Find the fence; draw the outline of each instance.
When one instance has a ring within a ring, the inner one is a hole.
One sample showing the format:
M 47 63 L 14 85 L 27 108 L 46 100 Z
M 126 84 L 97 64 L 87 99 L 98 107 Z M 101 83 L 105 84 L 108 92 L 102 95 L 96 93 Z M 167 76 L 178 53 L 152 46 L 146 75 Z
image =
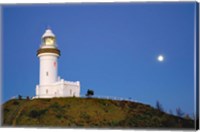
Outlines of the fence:
M 92 98 L 103 99 L 113 100 L 120 101 L 127 101 L 140 103 L 142 103 L 136 100 L 133 100 L 133 99 L 129 97 L 129 98 L 116 97 L 112 96 L 102 96 L 94 95 L 96 96 L 92 96 Z M 24 99 L 28 99 L 26 98 L 29 97 L 31 99 L 32 98 L 33 100 L 33 97 L 25 96 L 21 96 L 23 100 Z M 88 97 L 84 95 L 80 95 L 80 98 L 88 98 Z M 14 97 L 11 97 L 11 99 L 17 99 L 20 97 L 16 96 L 12 96 Z
M 124 101 L 136 102 L 141 103 L 139 102 L 140 101 L 134 100 L 131 98 L 124 98 L 120 97 L 106 96 L 99 96 L 95 95 L 97 96 L 92 96 L 92 98 L 105 99 L 111 100 Z M 88 98 L 88 97 L 84 95 L 80 95 L 80 98 Z

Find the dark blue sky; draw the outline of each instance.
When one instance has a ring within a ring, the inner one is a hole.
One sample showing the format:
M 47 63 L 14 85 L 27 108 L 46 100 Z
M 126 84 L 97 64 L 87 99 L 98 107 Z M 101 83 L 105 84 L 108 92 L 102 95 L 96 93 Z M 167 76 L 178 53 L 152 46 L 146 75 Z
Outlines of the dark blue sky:
M 81 94 L 85 95 L 87 89 L 93 89 L 96 95 L 121 97 L 126 98 L 131 98 L 150 105 L 155 106 L 156 99 L 160 101 L 166 111 L 170 109 L 175 113 L 175 109 L 179 107 L 185 112 L 190 114 L 194 111 L 194 45 L 195 13 L 196 3 L 193 2 L 189 3 L 185 2 L 181 3 L 172 2 L 174 3 L 149 3 L 115 4 L 74 4 L 52 5 L 17 5 L 3 6 L 3 102 L 16 95 L 20 94 L 24 96 L 35 96 L 35 87 L 39 82 L 39 61 L 36 56 L 36 52 L 41 42 L 41 37 L 48 24 L 57 37 L 57 41 L 61 54 L 59 61 L 59 75 L 66 80 L 74 81 L 79 80 L 81 83 Z M 159 54 L 163 54 L 165 58 L 164 62 L 158 62 L 156 58 Z

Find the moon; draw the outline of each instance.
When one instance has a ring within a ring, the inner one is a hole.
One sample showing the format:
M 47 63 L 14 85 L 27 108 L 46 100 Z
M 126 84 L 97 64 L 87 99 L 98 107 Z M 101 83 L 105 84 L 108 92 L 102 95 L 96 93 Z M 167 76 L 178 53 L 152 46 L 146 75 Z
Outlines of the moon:
M 160 62 L 164 61 L 164 56 L 163 55 L 159 55 L 157 58 L 158 61 Z

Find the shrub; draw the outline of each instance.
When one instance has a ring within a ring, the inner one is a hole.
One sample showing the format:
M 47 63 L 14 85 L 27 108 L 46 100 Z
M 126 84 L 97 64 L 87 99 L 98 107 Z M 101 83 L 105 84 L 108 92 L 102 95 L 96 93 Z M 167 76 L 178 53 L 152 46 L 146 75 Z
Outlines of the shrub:
M 156 103 L 156 107 L 160 112 L 164 112 L 164 110 L 160 102 L 158 100 Z
M 30 100 L 30 97 L 28 96 L 27 95 L 26 100 Z
M 90 118 L 90 117 L 87 113 L 83 112 L 85 113 L 81 113 L 80 117 L 86 120 L 89 120 Z
M 62 107 L 56 102 L 51 105 L 50 104 L 50 108 L 60 109 Z
M 179 106 L 176 110 L 177 116 L 182 117 L 183 117 L 184 113 Z
M 56 116 L 59 120 L 62 116 L 62 114 L 58 113 L 57 115 L 56 113 Z
M 94 91 L 89 89 L 88 90 L 86 94 L 87 97 L 90 97 L 94 95 Z
M 20 95 L 18 95 L 18 99 L 21 100 L 22 100 L 22 96 Z
M 108 123 L 109 125 L 109 126 L 113 127 L 114 126 L 118 126 L 120 124 L 116 121 L 112 121 Z
M 14 101 L 13 104 L 15 105 L 19 105 L 19 102 L 18 101 Z
M 42 110 L 31 110 L 29 114 L 29 117 L 34 118 L 39 118 L 42 114 L 46 114 L 44 113 L 48 110 L 44 109 Z
M 10 111 L 7 107 L 6 109 L 5 107 L 4 112 L 9 112 Z
M 186 119 L 190 120 L 192 118 L 188 115 L 190 114 L 187 114 L 183 117 Z

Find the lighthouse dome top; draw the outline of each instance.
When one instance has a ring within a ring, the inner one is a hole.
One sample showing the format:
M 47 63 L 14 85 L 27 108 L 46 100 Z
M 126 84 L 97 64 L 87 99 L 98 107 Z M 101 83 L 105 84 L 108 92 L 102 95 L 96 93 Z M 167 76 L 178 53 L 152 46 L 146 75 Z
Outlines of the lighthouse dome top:
M 48 28 L 43 35 L 41 40 L 42 40 L 39 50 L 37 52 L 37 56 L 42 55 L 44 53 L 52 53 L 58 55 L 56 56 L 60 56 L 60 51 L 57 46 L 56 39 L 55 35 L 54 34 L 51 29 Z
M 49 37 L 55 37 L 55 36 L 51 29 L 49 28 L 47 28 L 45 32 L 42 37 L 42 38 Z

